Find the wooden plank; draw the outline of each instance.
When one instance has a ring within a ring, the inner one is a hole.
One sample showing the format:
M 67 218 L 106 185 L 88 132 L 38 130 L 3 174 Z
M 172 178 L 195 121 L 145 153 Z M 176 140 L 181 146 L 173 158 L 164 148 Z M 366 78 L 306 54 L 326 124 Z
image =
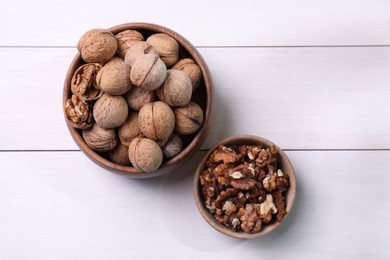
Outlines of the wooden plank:
M 388 259 L 390 255 L 388 240 L 390 233 L 390 222 L 388 217 L 390 213 L 389 191 L 390 151 L 330 152 L 313 152 L 295 151 L 287 153 L 293 163 L 297 177 L 298 192 L 294 210 L 280 228 L 260 239 L 241 241 L 221 235 L 206 224 L 197 211 L 192 195 L 193 175 L 195 168 L 205 153 L 201 151 L 188 163 L 168 175 L 154 179 L 136 180 L 108 172 L 90 162 L 81 152 L 1 152 L 0 160 L 0 259 L 126 259 L 130 257 L 140 259 L 182 259 L 184 255 L 190 255 L 195 259 L 235 258 L 254 259 L 262 258 L 317 259 L 328 259 L 337 256 L 352 258 Z
M 248 133 L 266 137 L 286 149 L 390 149 L 390 114 L 387 106 L 390 95 L 390 48 L 379 47 L 377 48 L 198 48 L 209 66 L 213 76 L 216 90 L 217 110 L 210 135 L 203 148 L 206 149 L 219 140 L 230 135 Z M 77 149 L 67 131 L 62 113 L 62 87 L 67 68 L 76 52 L 74 48 L 2 48 L 0 52 L 3 61 L 0 65 L 1 92 L 0 103 L 1 119 L 0 130 L 2 137 L 0 150 L 8 150 Z
M 101 0 L 90 1 L 52 1 L 38 0 L 33 2 L 20 0 L 1 0 L 0 5 L 0 21 L 3 37 L 0 38 L 0 46 L 75 46 L 80 36 L 86 31 L 93 28 L 106 28 L 119 24 L 130 22 L 147 22 L 159 24 L 171 28 L 186 37 L 196 46 L 243 46 L 338 45 L 367 45 L 390 44 L 390 2 L 386 0 L 357 0 L 353 1 L 323 0 L 313 1 L 307 0 L 285 1 L 250 0 L 239 3 L 233 0 L 223 1 L 209 1 L 205 0 L 191 1 L 170 0 L 166 1 L 149 0 L 145 1 L 117 1 L 113 5 Z

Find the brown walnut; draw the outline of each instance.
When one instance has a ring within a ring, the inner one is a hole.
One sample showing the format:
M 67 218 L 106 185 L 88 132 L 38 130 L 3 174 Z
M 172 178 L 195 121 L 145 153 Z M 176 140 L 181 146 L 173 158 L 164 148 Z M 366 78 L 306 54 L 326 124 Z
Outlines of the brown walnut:
M 172 37 L 166 34 L 162 33 L 157 33 L 148 37 L 146 41 L 150 44 L 155 47 L 159 54 L 161 59 L 165 63 L 167 67 L 169 67 L 173 65 L 178 61 L 179 53 L 179 46 L 176 40 Z
M 163 158 L 163 154 L 160 148 L 156 142 L 150 139 L 146 138 L 136 138 L 132 140 L 129 146 L 129 151 L 128 149 L 129 157 L 130 161 L 134 167 L 142 171 L 146 172 L 150 172 L 155 170 L 159 168 L 162 162 Z
M 166 66 L 158 56 L 153 54 L 145 54 L 137 59 L 134 63 L 131 70 L 130 75 L 131 82 L 136 86 L 143 88 L 143 89 L 151 91 L 156 89 L 161 86 L 161 85 L 165 79 L 166 75 Z
M 98 99 L 103 93 L 103 92 L 93 86 L 97 85 L 96 84 L 95 79 L 97 74 L 103 66 L 97 63 L 88 63 L 79 67 L 75 72 L 72 78 L 71 83 L 71 89 L 72 93 L 76 95 L 81 99 L 86 101 L 90 101 Z
M 124 123 L 128 115 L 128 107 L 125 99 L 121 96 L 114 96 L 104 93 L 96 102 L 93 108 L 93 116 L 96 122 L 100 127 L 108 129 L 114 128 L 119 126 Z
M 106 129 L 102 128 L 96 124 L 97 123 L 93 124 L 91 128 L 82 130 L 82 135 L 87 145 L 94 150 L 100 152 L 106 152 L 111 150 L 114 149 L 117 144 L 117 137 L 114 129 Z
M 141 57 L 146 54 L 153 54 L 158 56 L 159 55 L 157 51 L 153 46 L 148 43 L 144 41 L 140 41 L 132 44 L 128 50 L 125 57 L 125 62 L 131 66 L 133 66 L 134 62 L 140 57 Z
M 106 93 L 112 95 L 121 95 L 127 92 L 132 86 L 130 79 L 130 66 L 124 62 L 121 58 L 115 57 L 106 63 L 98 73 L 96 77 L 96 82 L 100 89 Z
M 67 99 L 65 106 L 65 113 L 68 119 L 69 124 L 73 127 L 75 128 L 82 129 L 86 129 L 92 126 L 92 111 L 90 111 L 88 104 L 87 104 L 77 96 L 76 95 L 72 95 L 71 99 Z
M 173 133 L 169 138 L 164 144 L 162 147 L 163 154 L 165 158 L 169 159 L 172 158 L 181 152 L 183 148 L 183 143 L 182 139 L 179 134 Z
M 130 165 L 130 161 L 128 155 L 128 147 L 125 146 L 120 143 L 118 143 L 116 147 L 108 152 L 108 157 L 112 162 L 117 163 L 123 165 Z
M 191 81 L 192 85 L 192 90 L 195 91 L 198 87 L 200 83 L 202 78 L 202 74 L 200 69 L 193 59 L 189 58 L 185 58 L 180 60 L 170 69 L 175 69 L 183 71 L 188 75 Z
M 134 138 L 139 137 L 143 137 L 143 135 L 139 127 L 138 120 L 138 112 L 130 112 L 125 122 L 119 127 L 118 132 L 119 138 L 121 142 L 124 146 L 128 147 L 130 143 Z
M 155 101 L 157 102 L 148 103 L 143 106 L 140 110 L 138 120 L 139 126 L 143 134 L 147 137 L 153 140 L 158 141 L 165 141 L 172 134 L 175 124 L 175 117 L 170 107 L 165 103 L 161 101 Z
M 191 99 L 192 93 L 192 87 L 191 82 L 188 76 L 185 72 L 177 70 L 168 70 L 166 78 L 164 82 L 161 87 L 156 90 L 157 95 L 159 99 L 163 101 L 172 107 L 180 106 L 184 106 L 188 104 Z
M 87 62 L 98 63 L 102 63 L 108 60 L 113 57 L 117 49 L 117 42 L 113 34 L 109 30 L 103 29 L 92 29 L 83 34 L 80 39 L 77 45 L 77 48 L 80 53 L 83 60 Z
M 124 59 L 127 52 L 131 45 L 139 41 L 143 41 L 144 39 L 143 35 L 139 32 L 135 30 L 127 30 L 119 32 L 115 36 L 115 40 L 116 38 L 118 46 L 116 54 L 123 59 Z
M 176 122 L 175 127 L 175 131 L 179 133 L 179 134 L 186 135 L 191 134 L 197 131 L 201 126 L 203 122 L 203 112 L 200 106 L 195 103 L 196 102 L 190 101 L 186 106 L 180 107 L 175 108 L 174 111 Z
M 153 102 L 155 98 L 155 93 L 154 91 L 150 91 L 143 89 L 144 88 L 134 86 L 126 93 L 125 98 L 130 108 L 131 108 L 136 111 L 140 111 L 141 107 L 148 103 Z

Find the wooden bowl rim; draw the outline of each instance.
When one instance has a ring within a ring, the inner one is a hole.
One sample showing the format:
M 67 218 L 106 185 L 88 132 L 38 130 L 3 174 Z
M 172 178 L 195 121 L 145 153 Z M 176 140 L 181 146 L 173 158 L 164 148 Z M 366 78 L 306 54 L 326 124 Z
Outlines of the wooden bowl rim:
M 66 124 L 71 135 L 75 142 L 84 154 L 94 162 L 102 167 L 117 173 L 124 174 L 134 178 L 147 178 L 160 176 L 171 171 L 192 157 L 205 141 L 209 132 L 214 114 L 215 108 L 215 101 L 214 86 L 211 74 L 206 63 L 200 54 L 190 42 L 182 36 L 176 32 L 163 26 L 157 24 L 136 22 L 137 23 L 127 23 L 114 26 L 108 29 L 114 34 L 126 30 L 140 30 L 149 31 L 153 33 L 166 33 L 175 39 L 183 49 L 184 48 L 201 69 L 205 90 L 206 98 L 204 113 L 204 122 L 194 138 L 191 141 L 178 155 L 163 163 L 157 171 L 149 172 L 142 172 L 133 167 L 120 165 L 112 162 L 106 159 L 87 146 L 78 130 L 72 127 L 68 121 L 64 110 L 66 102 L 69 97 L 71 80 L 74 72 L 79 67 L 82 62 L 80 53 L 76 54 L 69 67 L 65 78 L 63 92 L 63 112 Z
M 201 215 L 209 225 L 218 231 L 224 234 L 235 238 L 246 239 L 255 238 L 263 236 L 274 230 L 282 224 L 290 213 L 294 205 L 296 194 L 296 176 L 292 165 L 289 159 L 282 149 L 270 141 L 261 137 L 253 135 L 234 135 L 220 141 L 211 148 L 208 151 L 198 166 L 195 173 L 193 190 L 195 203 Z M 272 224 L 264 226 L 259 232 L 255 233 L 235 232 L 227 227 L 220 224 L 209 212 L 205 207 L 201 196 L 199 180 L 200 175 L 205 169 L 205 162 L 214 150 L 221 144 L 225 145 L 242 144 L 260 144 L 269 147 L 274 144 L 280 157 L 281 168 L 282 168 L 284 172 L 288 174 L 290 179 L 290 186 L 286 194 L 286 209 L 287 213 L 282 221 L 283 222 L 275 222 Z

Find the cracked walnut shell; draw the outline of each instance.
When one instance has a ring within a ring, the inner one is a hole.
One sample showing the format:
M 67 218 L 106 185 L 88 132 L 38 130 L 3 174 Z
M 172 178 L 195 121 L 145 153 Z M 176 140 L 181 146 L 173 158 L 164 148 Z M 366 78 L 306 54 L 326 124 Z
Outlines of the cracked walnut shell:
M 65 113 L 68 119 L 69 124 L 73 127 L 77 128 L 78 129 L 85 129 L 89 128 L 92 124 L 92 111 L 90 111 L 88 104 L 87 104 L 77 96 L 76 95 L 72 95 L 71 99 L 67 99 L 65 106 Z
M 76 95 L 81 99 L 85 101 L 90 101 L 98 99 L 104 93 L 95 87 L 96 83 L 96 76 L 102 67 L 99 63 L 88 63 L 79 67 L 75 72 L 72 78 L 71 83 L 71 89 L 72 93 Z

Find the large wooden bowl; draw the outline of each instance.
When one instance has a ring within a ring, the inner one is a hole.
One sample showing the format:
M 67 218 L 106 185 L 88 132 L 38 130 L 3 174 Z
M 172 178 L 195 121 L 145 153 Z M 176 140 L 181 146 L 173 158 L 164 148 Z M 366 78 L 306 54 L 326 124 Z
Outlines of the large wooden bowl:
M 202 74 L 202 80 L 198 88 L 194 93 L 192 99 L 202 107 L 204 114 L 204 120 L 203 124 L 199 130 L 193 134 L 183 137 L 184 149 L 176 156 L 166 161 L 155 171 L 146 173 L 140 171 L 133 167 L 120 165 L 112 162 L 107 159 L 105 154 L 96 152 L 86 145 L 81 135 L 81 131 L 70 126 L 64 112 L 65 118 L 70 134 L 82 152 L 89 157 L 92 161 L 105 168 L 118 173 L 124 173 L 135 178 L 144 178 L 155 177 L 171 171 L 189 159 L 194 155 L 204 142 L 208 134 L 215 108 L 213 82 L 208 68 L 205 62 L 193 45 L 182 36 L 175 32 L 162 26 L 148 23 L 128 23 L 108 28 L 112 33 L 116 34 L 122 31 L 131 29 L 136 30 L 143 34 L 145 39 L 149 36 L 155 33 L 165 33 L 176 39 L 180 47 L 180 59 L 187 57 L 191 58 L 197 63 L 201 70 Z M 77 68 L 84 63 L 79 53 L 77 54 L 70 65 L 65 80 L 63 92 L 63 106 L 65 109 L 65 104 L 71 95 L 71 80 L 74 73 Z
M 219 232 L 232 237 L 244 239 L 260 237 L 272 231 L 280 225 L 289 214 L 294 204 L 296 193 L 296 180 L 294 171 L 291 163 L 285 153 L 281 149 L 271 142 L 261 137 L 250 135 L 237 135 L 224 139 L 211 148 L 197 167 L 194 179 L 194 196 L 195 202 L 200 213 L 207 223 Z M 275 146 L 278 152 L 279 158 L 279 166 L 283 172 L 289 175 L 290 182 L 290 186 L 285 195 L 286 209 L 287 213 L 282 221 L 282 222 L 276 222 L 268 224 L 264 224 L 259 232 L 255 233 L 236 232 L 227 227 L 220 224 L 204 205 L 204 202 L 199 179 L 201 174 L 206 168 L 205 164 L 212 152 L 218 148 L 217 147 L 222 144 L 226 146 L 233 145 L 261 145 L 265 147 Z

